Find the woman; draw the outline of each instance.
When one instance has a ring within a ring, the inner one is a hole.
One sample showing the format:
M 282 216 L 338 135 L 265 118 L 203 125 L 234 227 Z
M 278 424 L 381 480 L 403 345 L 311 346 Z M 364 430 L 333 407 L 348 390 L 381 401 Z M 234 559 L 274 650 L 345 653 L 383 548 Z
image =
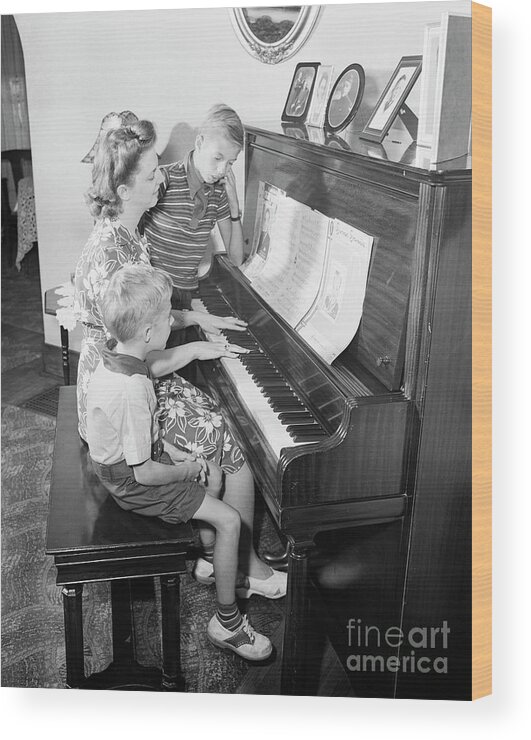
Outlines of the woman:
M 140 236 L 136 226 L 144 212 L 156 203 L 160 180 L 153 125 L 147 121 L 139 121 L 108 131 L 101 139 L 94 159 L 92 186 L 87 194 L 89 208 L 96 221 L 93 231 L 80 257 L 75 274 L 76 312 L 84 327 L 78 371 L 78 407 L 80 436 L 86 437 L 86 396 L 89 380 L 97 366 L 107 339 L 102 323 L 100 302 L 112 274 L 126 263 L 149 262 L 149 247 L 145 238 Z M 271 569 L 258 558 L 252 543 L 254 508 L 254 480 L 241 452 L 224 421 L 220 410 L 210 398 L 175 373 L 171 378 L 154 383 L 161 410 L 161 423 L 164 436 L 175 446 L 195 453 L 220 466 L 225 473 L 225 501 L 239 511 L 242 523 L 240 543 L 240 567 L 246 578 L 236 593 L 243 598 L 257 592 L 269 598 L 279 598 L 286 593 L 286 576 Z M 202 360 L 236 356 L 244 350 L 221 339 L 213 342 L 194 342 L 149 354 L 147 361 L 154 378 L 170 374 L 196 359 Z M 197 561 L 194 574 L 201 583 L 214 583 L 214 576 L 211 561 L 214 543 L 212 530 L 204 526 L 199 529 L 205 556 Z

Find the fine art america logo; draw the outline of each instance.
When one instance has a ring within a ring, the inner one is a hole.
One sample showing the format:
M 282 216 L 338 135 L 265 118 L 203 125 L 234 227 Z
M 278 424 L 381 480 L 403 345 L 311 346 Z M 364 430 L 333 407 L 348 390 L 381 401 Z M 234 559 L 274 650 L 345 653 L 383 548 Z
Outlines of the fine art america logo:
M 361 652 L 349 655 L 346 662 L 348 670 L 354 672 L 412 672 L 446 674 L 448 670 L 448 657 L 444 654 L 448 647 L 448 637 L 451 631 L 445 619 L 439 627 L 414 626 L 406 632 L 396 626 L 391 626 L 386 629 L 381 629 L 377 626 L 364 624 L 361 619 L 350 618 L 347 624 L 348 647 Z M 388 652 L 388 647 L 399 653 L 385 656 L 377 652 Z M 426 651 L 436 651 L 436 657 L 426 655 Z M 371 654 L 366 653 L 370 650 Z

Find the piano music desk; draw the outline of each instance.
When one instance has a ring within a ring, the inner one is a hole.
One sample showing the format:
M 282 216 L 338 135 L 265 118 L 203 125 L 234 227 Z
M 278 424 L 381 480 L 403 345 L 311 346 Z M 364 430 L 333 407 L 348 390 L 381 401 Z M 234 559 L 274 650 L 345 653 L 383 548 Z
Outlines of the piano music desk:
M 53 556 L 57 570 L 56 584 L 62 588 L 65 628 L 67 688 L 184 691 L 180 665 L 179 574 L 186 572 L 185 555 L 193 540 L 191 524 L 171 525 L 158 519 L 145 517 L 120 509 L 91 470 L 87 449 L 77 433 L 76 386 L 60 388 L 60 394 L 50 492 L 46 553 Z M 113 661 L 109 667 L 100 673 L 85 677 L 83 645 L 82 596 L 84 583 L 110 580 L 112 607 Z M 134 578 L 160 577 L 161 594 L 162 670 L 144 667 L 135 662 L 135 647 L 131 616 Z

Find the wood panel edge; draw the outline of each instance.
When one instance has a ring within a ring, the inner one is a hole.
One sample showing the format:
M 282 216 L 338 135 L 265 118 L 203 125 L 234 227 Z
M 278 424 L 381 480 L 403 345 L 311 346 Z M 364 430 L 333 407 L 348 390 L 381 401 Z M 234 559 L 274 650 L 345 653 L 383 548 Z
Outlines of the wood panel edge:
M 492 8 L 472 2 L 472 154 L 473 158 L 472 211 L 472 306 L 473 322 L 472 355 L 472 413 L 473 431 L 472 454 L 472 675 L 471 698 L 476 699 L 492 693 L 492 527 L 491 501 L 492 430 L 491 407 L 492 383 L 491 373 L 492 355 L 491 321 L 492 301 L 492 226 Z

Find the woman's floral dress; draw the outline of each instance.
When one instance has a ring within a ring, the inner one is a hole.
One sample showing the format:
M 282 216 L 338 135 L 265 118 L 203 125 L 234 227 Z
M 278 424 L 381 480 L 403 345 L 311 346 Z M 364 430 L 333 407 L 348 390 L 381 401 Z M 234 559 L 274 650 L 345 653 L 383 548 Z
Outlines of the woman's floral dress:
M 141 236 L 137 231 L 133 234 L 117 219 L 104 218 L 97 221 L 92 233 L 80 256 L 75 273 L 75 297 L 74 310 L 83 327 L 83 334 L 78 369 L 77 388 L 79 431 L 82 438 L 86 439 L 86 402 L 88 383 L 101 358 L 101 352 L 108 338 L 104 329 L 100 306 L 101 299 L 114 272 L 126 264 L 149 263 L 149 248 L 146 238 Z M 236 443 L 219 409 L 211 398 L 174 372 L 171 376 L 155 381 L 155 388 L 160 410 L 160 421 L 164 437 L 179 449 L 191 451 L 220 465 L 228 473 L 238 472 L 244 462 L 242 452 Z

